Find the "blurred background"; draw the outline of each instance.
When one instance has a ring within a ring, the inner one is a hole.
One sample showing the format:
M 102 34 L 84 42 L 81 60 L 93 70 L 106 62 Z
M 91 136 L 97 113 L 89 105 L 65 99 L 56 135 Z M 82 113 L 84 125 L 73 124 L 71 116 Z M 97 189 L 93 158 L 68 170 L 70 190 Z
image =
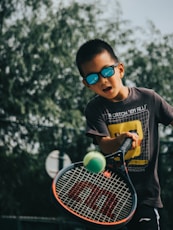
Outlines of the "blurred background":
M 141 4 L 126 0 L 118 1 L 112 0 L 86 1 L 34 0 L 0 0 L 0 7 L 0 230 L 6 230 L 10 229 L 17 230 L 42 230 L 87 229 L 83 225 L 69 218 L 53 205 L 50 195 L 52 180 L 56 172 L 67 164 L 81 160 L 88 151 L 95 149 L 90 139 L 85 136 L 85 126 L 84 109 L 88 101 L 93 95 L 90 91 L 84 88 L 75 64 L 76 51 L 83 42 L 96 37 L 104 39 L 112 45 L 116 53 L 125 66 L 125 84 L 129 86 L 141 86 L 153 89 L 173 105 L 173 28 L 168 15 L 170 11 L 170 1 L 163 1 L 158 9 L 159 1 L 154 4 L 143 0 Z M 173 206 L 173 129 L 160 126 L 160 147 L 159 170 L 164 208 L 161 212 L 161 220 L 162 230 L 173 230 L 173 224 L 172 216 Z M 148 12 L 153 12 L 150 17 Z M 139 12 L 145 12 L 144 16 Z

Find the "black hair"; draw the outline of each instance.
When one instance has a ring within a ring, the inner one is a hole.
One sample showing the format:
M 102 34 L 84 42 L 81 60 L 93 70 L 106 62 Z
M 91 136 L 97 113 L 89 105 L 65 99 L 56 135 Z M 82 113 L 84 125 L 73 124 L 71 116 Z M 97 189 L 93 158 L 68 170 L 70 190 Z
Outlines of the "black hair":
M 98 39 L 92 39 L 94 40 L 90 40 L 83 44 L 79 49 L 76 56 L 76 64 L 81 75 L 82 76 L 83 76 L 82 69 L 81 70 L 81 65 L 88 61 L 89 61 L 95 56 L 98 54 L 99 54 L 106 50 L 114 60 L 118 62 L 119 61 L 117 56 L 115 54 L 111 46 L 106 42 L 102 40 Z

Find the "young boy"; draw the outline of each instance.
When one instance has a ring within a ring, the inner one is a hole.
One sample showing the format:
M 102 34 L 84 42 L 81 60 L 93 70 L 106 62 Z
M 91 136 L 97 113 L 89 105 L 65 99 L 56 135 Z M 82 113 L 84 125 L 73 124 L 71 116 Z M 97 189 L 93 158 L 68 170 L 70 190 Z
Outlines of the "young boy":
M 109 44 L 102 40 L 95 39 L 87 42 L 80 47 L 77 53 L 76 62 L 78 69 L 83 79 L 84 85 L 97 94 L 87 105 L 85 112 L 87 124 L 86 134 L 93 138 L 93 142 L 98 145 L 104 154 L 108 154 L 116 151 L 123 142 L 126 137 L 131 137 L 133 141 L 131 150 L 126 155 L 126 160 L 131 159 L 128 166 L 130 176 L 137 192 L 138 200 L 138 205 L 134 216 L 127 226 L 128 230 L 140 229 L 141 230 L 159 230 L 159 218 L 158 209 L 163 207 L 161 199 L 159 180 L 157 172 L 158 168 L 159 141 L 158 126 L 159 122 L 166 126 L 170 124 L 173 126 L 173 107 L 168 104 L 165 100 L 152 90 L 134 87 L 128 87 L 122 84 L 122 80 L 124 73 L 124 65 L 120 62 Z M 136 130 L 137 134 L 129 132 L 129 130 Z

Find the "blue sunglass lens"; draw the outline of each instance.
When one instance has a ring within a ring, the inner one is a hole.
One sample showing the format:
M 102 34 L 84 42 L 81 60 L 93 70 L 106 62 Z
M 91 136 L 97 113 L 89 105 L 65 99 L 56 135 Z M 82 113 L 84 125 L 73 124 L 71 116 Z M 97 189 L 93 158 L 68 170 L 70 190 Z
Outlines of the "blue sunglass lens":
M 91 74 L 86 77 L 86 81 L 89 85 L 93 85 L 94 84 L 98 81 L 99 77 L 98 74 Z
M 103 69 L 102 68 L 101 74 L 102 76 L 106 78 L 106 77 L 110 77 L 113 76 L 114 72 L 114 68 L 110 67 L 108 67 Z
M 107 78 L 108 78 L 114 75 L 115 71 L 114 73 L 114 66 L 108 66 L 110 67 L 106 67 L 102 69 L 100 73 L 102 76 L 102 77 Z M 90 85 L 96 84 L 98 82 L 99 78 L 99 73 L 92 73 L 90 74 L 85 78 L 86 82 Z

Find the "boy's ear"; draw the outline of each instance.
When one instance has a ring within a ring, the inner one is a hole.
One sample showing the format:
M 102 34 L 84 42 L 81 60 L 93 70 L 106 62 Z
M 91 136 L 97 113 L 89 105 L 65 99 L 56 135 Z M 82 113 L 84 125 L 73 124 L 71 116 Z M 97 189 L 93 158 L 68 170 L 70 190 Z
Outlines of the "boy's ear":
M 120 77 L 123 78 L 124 76 L 125 71 L 124 64 L 123 63 L 119 63 L 118 68 L 120 73 Z

